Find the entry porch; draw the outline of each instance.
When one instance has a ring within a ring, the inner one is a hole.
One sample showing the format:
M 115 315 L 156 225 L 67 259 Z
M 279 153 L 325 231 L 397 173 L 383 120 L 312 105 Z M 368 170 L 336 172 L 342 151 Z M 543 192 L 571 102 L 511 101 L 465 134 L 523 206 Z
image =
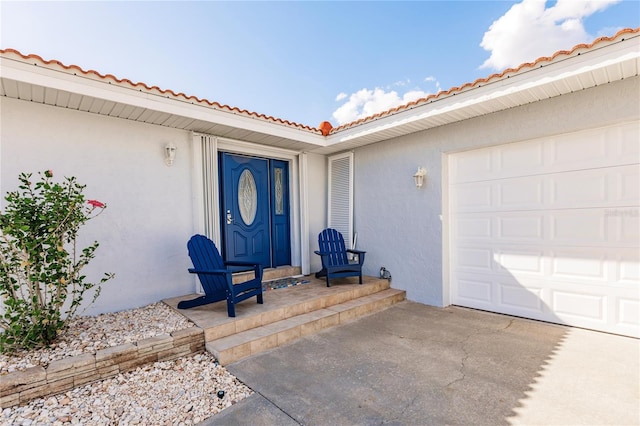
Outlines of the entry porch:
M 163 301 L 204 330 L 206 349 L 216 357 L 221 365 L 226 365 L 290 342 L 297 339 L 384 309 L 406 299 L 406 291 L 392 289 L 388 280 L 369 276 L 363 277 L 363 285 L 358 284 L 358 277 L 352 277 L 333 280 L 328 288 L 324 279 L 317 279 L 313 276 L 300 276 L 298 268 L 279 268 L 265 271 L 263 286 L 264 304 L 258 304 L 254 297 L 236 305 L 236 317 L 229 317 L 227 313 L 226 300 L 189 309 L 176 309 L 180 301 L 193 298 L 194 294 L 167 299 Z

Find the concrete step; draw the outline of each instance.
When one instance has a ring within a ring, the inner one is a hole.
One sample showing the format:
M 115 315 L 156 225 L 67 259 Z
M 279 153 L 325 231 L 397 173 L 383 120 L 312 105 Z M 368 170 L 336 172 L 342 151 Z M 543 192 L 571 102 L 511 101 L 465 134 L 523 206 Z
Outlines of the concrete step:
M 206 342 L 206 349 L 216 357 L 221 365 L 227 365 L 245 358 L 282 345 L 303 337 L 316 333 L 324 329 L 346 323 L 361 317 L 384 309 L 406 299 L 406 291 L 386 288 L 369 294 L 345 299 L 339 303 L 331 304 L 315 309 L 275 321 L 234 334 L 211 340 Z M 345 297 L 348 292 L 342 292 Z
M 296 316 L 325 308 L 379 292 L 390 288 L 389 281 L 371 277 L 364 277 L 363 285 L 357 284 L 357 278 L 351 280 L 354 284 L 338 284 L 327 288 L 323 281 L 309 277 L 310 283 L 288 288 L 268 291 L 264 293 L 264 305 L 259 305 L 252 299 L 236 305 L 236 317 L 232 318 L 226 316 L 226 302 L 218 302 L 202 309 L 199 313 L 197 309 L 180 311 L 205 331 L 205 343 Z M 225 314 L 213 316 L 206 312 L 212 309 L 218 309 Z

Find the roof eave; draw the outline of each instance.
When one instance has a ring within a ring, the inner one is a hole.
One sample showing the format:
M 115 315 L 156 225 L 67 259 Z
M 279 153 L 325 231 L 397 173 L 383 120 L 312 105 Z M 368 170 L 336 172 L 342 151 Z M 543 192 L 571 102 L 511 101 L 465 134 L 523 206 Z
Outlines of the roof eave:
M 448 124 L 547 99 L 638 75 L 640 64 L 640 34 L 636 33 L 613 43 L 597 47 L 546 63 L 541 63 L 537 66 L 506 77 L 442 97 L 435 98 L 425 103 L 364 123 L 331 133 L 327 138 L 327 145 L 316 152 L 328 153 L 351 149 L 361 146 Z
M 58 70 L 31 62 L 2 56 L 0 60 L 1 78 L 39 87 L 67 92 L 73 94 L 171 115 L 199 120 L 274 137 L 295 140 L 311 148 L 325 146 L 325 140 L 320 131 L 315 132 L 301 128 L 236 112 L 215 108 L 205 102 L 190 98 L 181 99 L 167 94 L 156 93 L 120 84 L 113 84 L 109 81 L 89 77 L 82 74 Z

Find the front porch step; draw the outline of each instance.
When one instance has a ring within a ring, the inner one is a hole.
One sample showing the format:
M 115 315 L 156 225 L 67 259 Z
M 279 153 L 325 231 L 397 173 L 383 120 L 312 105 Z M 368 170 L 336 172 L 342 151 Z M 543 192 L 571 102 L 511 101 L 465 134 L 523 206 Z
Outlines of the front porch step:
M 222 301 L 199 308 L 179 311 L 205 331 L 205 342 L 209 342 L 303 314 L 326 308 L 383 291 L 390 288 L 390 283 L 386 280 L 370 277 L 364 277 L 362 285 L 357 284 L 357 279 L 343 279 L 342 283 L 326 287 L 324 280 L 320 280 L 310 277 L 305 277 L 309 283 L 287 288 L 267 291 L 263 293 L 264 305 L 257 304 L 253 298 L 236 305 L 236 317 L 232 318 L 226 315 L 226 302 Z M 213 309 L 224 315 L 211 315 Z M 175 300 L 170 305 L 178 304 Z
M 299 338 L 316 333 L 324 329 L 346 323 L 363 316 L 377 312 L 406 299 L 406 291 L 390 289 L 387 282 L 386 289 L 350 298 L 344 297 L 355 292 L 339 292 L 324 300 L 324 304 L 319 301 L 305 306 L 316 306 L 317 308 L 273 322 L 223 337 L 210 340 L 206 340 L 207 332 L 205 330 L 206 349 L 216 357 L 221 365 L 226 365 L 293 341 Z M 333 304 L 331 300 L 341 302 Z

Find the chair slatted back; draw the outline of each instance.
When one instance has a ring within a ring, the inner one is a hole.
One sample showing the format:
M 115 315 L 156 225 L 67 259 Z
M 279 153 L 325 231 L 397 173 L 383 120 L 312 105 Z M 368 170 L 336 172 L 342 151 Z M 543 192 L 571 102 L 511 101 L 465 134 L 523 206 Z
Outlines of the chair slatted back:
M 345 243 L 342 234 L 336 230 L 331 228 L 323 230 L 319 237 L 319 251 L 325 253 L 329 253 L 329 256 L 325 260 L 329 262 L 328 266 L 335 266 L 349 264 Z
M 203 235 L 198 234 L 191 237 L 187 245 L 189 255 L 196 270 L 201 270 L 226 269 L 224 262 L 218 250 L 213 241 Z M 226 290 L 227 286 L 225 277 L 222 275 L 198 274 L 201 283 L 206 292 L 208 288 L 220 290 Z

